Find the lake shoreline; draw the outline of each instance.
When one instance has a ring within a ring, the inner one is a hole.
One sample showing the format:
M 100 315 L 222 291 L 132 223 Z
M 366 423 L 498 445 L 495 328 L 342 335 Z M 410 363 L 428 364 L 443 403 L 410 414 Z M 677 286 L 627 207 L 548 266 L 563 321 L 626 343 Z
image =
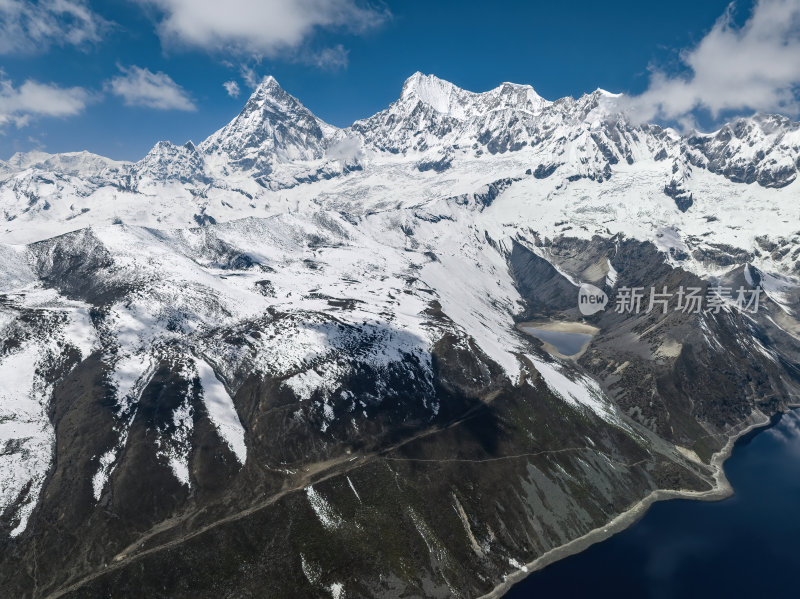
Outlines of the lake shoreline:
M 594 337 L 600 330 L 599 328 L 582 322 L 550 320 L 518 322 L 516 326 L 517 330 L 535 338 L 542 343 L 543 349 L 550 354 L 562 359 L 575 361 L 585 353 Z M 577 335 L 584 335 L 588 337 L 577 352 L 566 354 L 552 343 L 538 335 L 535 331 L 545 331 L 558 334 Z
M 516 326 L 521 330 L 527 327 L 558 332 L 596 335 L 600 330 L 598 327 L 581 322 L 548 320 L 541 320 L 537 321 L 530 321 L 518 322 Z
M 500 599 L 515 585 L 531 574 L 555 562 L 583 551 L 594 544 L 601 542 L 626 529 L 641 519 L 653 503 L 675 499 L 690 499 L 698 501 L 718 501 L 733 495 L 733 489 L 724 472 L 724 463 L 731 455 L 736 444 L 751 434 L 772 426 L 783 412 L 779 412 L 771 416 L 767 416 L 760 412 L 754 412 L 753 417 L 762 417 L 731 436 L 721 450 L 713 455 L 710 464 L 713 469 L 714 487 L 707 491 L 673 490 L 656 489 L 637 502 L 629 509 L 619 514 L 606 524 L 590 531 L 584 535 L 548 551 L 534 560 L 524 565 L 522 569 L 508 575 L 505 580 L 479 599 Z M 796 408 L 800 406 L 792 404 L 789 408 Z

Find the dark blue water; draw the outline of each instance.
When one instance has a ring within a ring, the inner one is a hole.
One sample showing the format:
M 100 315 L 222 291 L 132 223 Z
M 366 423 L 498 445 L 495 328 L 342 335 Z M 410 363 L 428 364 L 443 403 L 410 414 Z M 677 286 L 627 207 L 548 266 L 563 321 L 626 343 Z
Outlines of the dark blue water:
M 592 336 L 588 334 L 561 332 L 542 329 L 527 326 L 522 328 L 525 332 L 555 347 L 558 352 L 565 356 L 571 356 L 577 354 L 587 342 L 591 340 Z
M 740 441 L 724 468 L 735 492 L 733 497 L 717 502 L 694 502 L 687 499 L 655 503 L 641 520 L 628 529 L 576 555 L 555 563 L 521 581 L 506 594 L 508 599 L 604 597 L 665 598 L 800 598 L 800 412 L 783 416 L 772 428 Z

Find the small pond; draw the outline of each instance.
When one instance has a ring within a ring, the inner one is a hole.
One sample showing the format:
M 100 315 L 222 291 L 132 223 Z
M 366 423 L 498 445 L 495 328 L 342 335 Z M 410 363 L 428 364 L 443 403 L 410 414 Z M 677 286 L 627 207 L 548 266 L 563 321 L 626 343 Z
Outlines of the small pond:
M 572 356 L 581 352 L 593 337 L 589 334 L 549 330 L 528 326 L 521 326 L 520 328 L 526 333 L 552 346 L 561 354 L 565 356 Z

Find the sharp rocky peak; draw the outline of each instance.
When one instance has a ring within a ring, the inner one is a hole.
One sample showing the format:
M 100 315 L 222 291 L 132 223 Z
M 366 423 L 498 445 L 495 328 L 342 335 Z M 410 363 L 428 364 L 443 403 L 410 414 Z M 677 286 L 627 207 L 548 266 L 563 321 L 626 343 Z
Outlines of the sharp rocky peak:
M 299 100 L 290 95 L 284 90 L 273 76 L 267 76 L 262 81 L 255 89 L 251 95 L 243 111 L 247 109 L 248 106 L 253 107 L 262 106 L 267 103 L 275 105 L 280 103 L 293 104 L 300 104 Z
M 200 150 L 207 154 L 224 154 L 233 167 L 253 171 L 257 174 L 268 174 L 273 162 L 316 159 L 323 156 L 326 140 L 338 130 L 320 120 L 297 99 L 284 90 L 272 76 L 268 76 L 256 88 L 243 109 L 230 123 L 212 135 L 200 145 Z
M 232 122 L 221 131 L 235 126 L 260 127 L 265 125 L 274 124 L 282 120 L 301 119 L 317 120 L 315 116 L 296 98 L 285 91 L 272 76 L 267 76 L 253 92 L 242 110 Z

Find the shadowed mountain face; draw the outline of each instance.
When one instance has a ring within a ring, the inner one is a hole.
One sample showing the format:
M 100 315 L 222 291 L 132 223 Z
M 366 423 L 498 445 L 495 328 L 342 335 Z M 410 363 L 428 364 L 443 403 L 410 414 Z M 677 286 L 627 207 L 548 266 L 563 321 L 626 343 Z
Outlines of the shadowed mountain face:
M 0 250 L 0 583 L 5 596 L 304 597 L 481 596 L 531 561 L 607 523 L 658 489 L 703 493 L 719 488 L 719 457 L 731 437 L 797 401 L 800 373 L 798 264 L 797 126 L 779 117 L 758 116 L 734 123 L 709 136 L 684 136 L 648 125 L 634 125 L 611 113 L 606 92 L 548 103 L 529 87 L 507 84 L 479 95 L 417 73 L 389 109 L 342 130 L 325 125 L 270 78 L 255 92 L 238 118 L 198 146 L 161 143 L 135 165 L 84 155 L 18 155 L 0 172 L 0 204 L 6 219 Z M 594 333 L 587 349 L 571 359 L 560 357 L 516 326 L 530 321 L 566 330 L 579 324 Z M 584 318 L 578 310 L 578 288 L 590 283 L 610 297 L 606 309 Z M 700 311 L 687 309 L 682 291 L 691 288 L 706 302 Z M 638 288 L 641 309 L 626 309 L 619 299 Z M 737 304 L 737 292 L 761 298 L 758 306 Z

